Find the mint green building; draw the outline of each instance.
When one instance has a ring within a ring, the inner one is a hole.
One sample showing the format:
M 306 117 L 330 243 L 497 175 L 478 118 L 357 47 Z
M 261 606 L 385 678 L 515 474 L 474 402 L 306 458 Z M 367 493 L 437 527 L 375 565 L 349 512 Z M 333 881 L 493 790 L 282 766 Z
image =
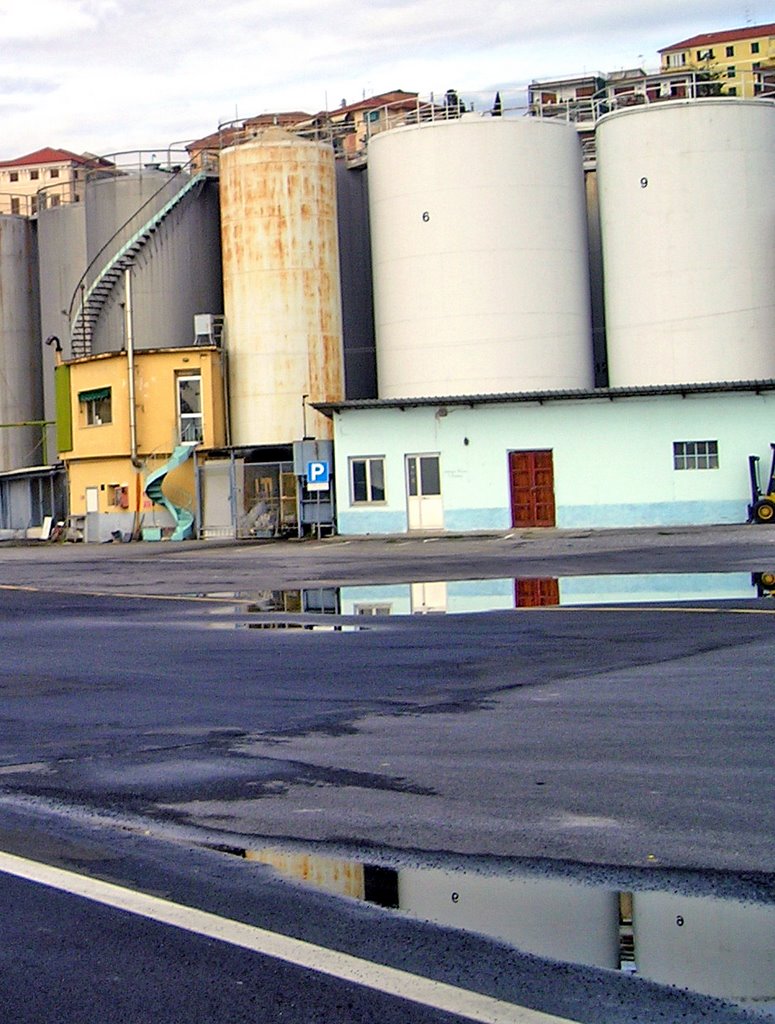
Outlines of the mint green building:
M 515 527 L 599 528 L 745 523 L 751 498 L 748 455 L 759 455 L 764 478 L 769 470 L 770 442 L 775 440 L 775 379 L 763 381 L 430 398 L 358 400 L 316 406 L 334 421 L 336 525 L 342 535 L 389 534 L 423 531 L 500 531 Z

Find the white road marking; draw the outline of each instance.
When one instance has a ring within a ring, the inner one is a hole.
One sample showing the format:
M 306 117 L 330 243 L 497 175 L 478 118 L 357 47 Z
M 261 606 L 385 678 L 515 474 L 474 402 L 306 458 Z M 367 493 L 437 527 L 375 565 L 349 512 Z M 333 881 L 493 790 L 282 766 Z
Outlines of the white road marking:
M 163 899 L 0 851 L 0 871 L 114 908 L 274 958 L 316 972 L 484 1024 L 578 1024 L 573 1021 L 520 1006 L 300 940 Z

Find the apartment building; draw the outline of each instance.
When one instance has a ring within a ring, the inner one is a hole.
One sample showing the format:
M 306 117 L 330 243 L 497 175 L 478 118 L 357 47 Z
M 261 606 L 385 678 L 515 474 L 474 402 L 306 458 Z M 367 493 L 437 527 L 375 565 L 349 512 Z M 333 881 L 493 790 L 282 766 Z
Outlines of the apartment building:
M 67 150 L 50 147 L 45 147 L 12 160 L 0 162 L 0 214 L 11 214 L 31 216 L 37 213 L 40 205 L 55 206 L 62 204 L 81 201 L 87 172 L 92 169 L 109 168 L 109 163 L 90 154 L 79 155 Z
M 721 95 L 749 98 L 769 92 L 775 93 L 775 23 L 771 23 L 696 35 L 660 49 L 661 71 L 671 73 L 693 70 L 704 72 L 718 83 Z

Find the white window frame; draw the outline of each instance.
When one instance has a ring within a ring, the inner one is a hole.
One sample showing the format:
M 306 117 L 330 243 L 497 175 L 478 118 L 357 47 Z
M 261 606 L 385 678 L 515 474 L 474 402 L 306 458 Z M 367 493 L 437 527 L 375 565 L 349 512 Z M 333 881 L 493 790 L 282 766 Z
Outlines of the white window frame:
M 700 441 L 673 441 L 673 467 L 675 471 L 712 470 L 719 468 L 718 440 L 704 440 Z
M 348 461 L 348 473 L 350 488 L 350 505 L 384 505 L 387 501 L 385 477 L 385 455 L 374 455 L 372 456 L 358 456 L 350 457 Z M 366 497 L 356 499 L 356 489 L 354 471 L 356 464 L 363 464 L 365 468 Z M 381 487 L 382 497 L 374 497 L 375 488 L 380 486 L 372 480 L 374 464 L 379 464 L 381 468 L 382 483 Z
M 108 395 L 101 398 L 93 398 L 81 399 L 80 401 L 84 408 L 84 421 L 86 426 L 91 427 L 97 427 L 110 424 L 112 423 L 112 389 L 108 388 Z
M 176 395 L 179 435 L 181 442 L 203 442 L 202 380 L 200 372 L 188 372 L 176 374 Z M 182 408 L 182 386 L 194 381 L 198 383 L 199 410 L 194 412 L 184 412 Z

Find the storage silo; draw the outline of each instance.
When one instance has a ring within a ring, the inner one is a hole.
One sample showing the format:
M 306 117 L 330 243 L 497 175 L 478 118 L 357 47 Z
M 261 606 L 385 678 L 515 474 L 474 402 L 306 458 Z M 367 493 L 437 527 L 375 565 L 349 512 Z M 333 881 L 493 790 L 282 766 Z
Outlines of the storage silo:
M 38 232 L 40 299 L 44 418 L 53 422 L 56 417 L 54 374 L 56 363 L 56 348 L 54 344 L 45 345 L 45 340 L 53 336 L 59 339 L 65 358 L 69 357 L 69 321 L 67 312 L 73 293 L 86 266 L 85 204 L 81 202 L 70 202 L 57 205 L 42 204 L 38 214 Z M 49 453 L 56 453 L 56 432 L 53 425 L 48 430 Z
M 377 397 L 375 344 L 368 202 L 368 172 L 366 166 L 348 167 L 345 159 L 340 157 L 336 163 L 338 238 L 342 305 L 344 378 L 346 399 L 368 399 Z
M 237 445 L 285 444 L 306 434 L 320 438 L 330 437 L 331 422 L 303 403 L 343 399 L 343 361 L 334 161 L 332 148 L 323 143 L 304 140 L 278 128 L 270 128 L 246 142 L 224 149 L 220 157 L 222 242 L 224 273 L 224 301 L 229 359 L 232 442 Z
M 690 101 L 673 101 L 616 111 L 602 118 L 597 129 L 598 178 L 605 282 L 606 330 L 610 385 L 625 386 L 737 381 L 775 377 L 775 260 L 772 255 L 775 220 L 775 104 L 766 100 L 702 99 Z
M 369 179 L 379 394 L 383 398 L 585 388 L 594 386 L 585 202 L 581 150 L 574 127 L 528 117 L 515 120 L 467 114 L 456 120 L 405 126 L 374 136 L 369 142 Z
M 40 427 L 21 427 L 13 424 L 41 420 L 43 411 L 39 330 L 37 248 L 33 222 L 22 216 L 5 215 L 0 218 L 0 383 L 0 423 L 5 424 L 0 431 L 0 472 L 43 464 Z
M 194 344 L 194 316 L 198 313 L 222 313 L 222 284 L 217 181 L 211 178 L 194 178 L 184 171 L 151 167 L 124 168 L 114 175 L 100 171 L 91 175 L 85 191 L 87 266 L 84 288 L 93 286 L 125 244 L 135 237 L 139 243 L 131 266 L 134 346 L 138 349 L 174 347 Z M 97 312 L 91 323 L 85 355 L 116 351 L 125 344 L 124 282 L 121 273 L 96 306 Z

